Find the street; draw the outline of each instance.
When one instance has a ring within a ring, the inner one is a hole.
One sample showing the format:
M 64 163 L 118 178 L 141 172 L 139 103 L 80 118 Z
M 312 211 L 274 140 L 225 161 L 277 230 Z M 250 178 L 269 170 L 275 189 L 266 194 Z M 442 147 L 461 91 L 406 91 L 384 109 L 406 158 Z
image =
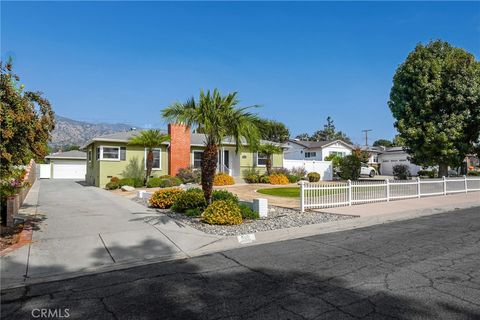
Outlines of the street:
M 385 224 L 287 241 L 254 246 L 182 260 L 146 265 L 123 270 L 103 273 L 2 291 L 2 319 L 18 319 L 41 318 L 42 310 L 49 310 L 56 318 L 81 319 L 364 319 L 480 319 L 480 207 Z

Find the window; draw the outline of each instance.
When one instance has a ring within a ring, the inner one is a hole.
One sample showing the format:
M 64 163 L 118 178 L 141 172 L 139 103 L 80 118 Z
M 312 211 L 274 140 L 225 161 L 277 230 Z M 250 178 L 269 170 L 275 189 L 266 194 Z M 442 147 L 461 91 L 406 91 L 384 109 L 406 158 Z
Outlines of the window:
M 316 157 L 316 152 L 305 152 L 305 158 L 309 158 Z
M 161 168 L 161 149 L 154 149 L 153 152 L 153 160 L 152 169 L 155 170 L 160 170 Z M 147 149 L 145 149 L 145 169 L 146 167 L 147 153 Z
M 332 154 L 337 156 L 344 157 L 345 157 L 346 153 L 344 152 L 335 151 L 331 151 L 330 150 L 329 155 L 333 155 Z
M 378 163 L 378 155 L 374 155 L 373 157 L 373 161 L 374 163 Z
M 193 154 L 192 164 L 193 168 L 201 168 L 201 166 L 203 155 L 203 151 L 194 151 Z
M 257 166 L 266 166 L 267 160 L 268 159 L 267 155 L 261 153 L 257 153 Z
M 88 150 L 87 157 L 89 162 L 91 162 L 92 158 L 92 151 L 90 150 Z
M 120 148 L 118 147 L 106 147 L 102 146 L 101 149 L 101 159 L 104 160 L 120 160 Z

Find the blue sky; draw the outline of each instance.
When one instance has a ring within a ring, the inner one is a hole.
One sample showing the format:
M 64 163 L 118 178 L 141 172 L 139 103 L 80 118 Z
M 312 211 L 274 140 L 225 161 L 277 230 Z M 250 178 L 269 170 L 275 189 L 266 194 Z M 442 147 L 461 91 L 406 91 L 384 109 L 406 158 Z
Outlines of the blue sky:
M 480 57 L 480 3 L 387 2 L 341 3 L 319 2 L 314 3 L 270 2 L 257 3 L 181 2 L 172 3 L 150 2 L 1 2 L 1 59 L 9 55 L 13 56 L 15 69 L 28 89 L 43 91 L 52 104 L 57 114 L 79 120 L 99 122 L 123 122 L 138 126 L 164 127 L 165 123 L 160 117 L 160 110 L 174 101 L 183 101 L 193 95 L 198 96 L 199 89 L 218 88 L 223 92 L 238 91 L 242 105 L 262 104 L 258 112 L 261 116 L 283 121 L 294 135 L 303 132 L 311 132 L 322 127 L 327 116 L 332 116 L 338 129 L 348 133 L 356 143 L 363 143 L 362 129 L 373 129 L 370 140 L 394 137 L 393 119 L 387 105 L 392 80 L 395 70 L 417 43 L 441 38 Z

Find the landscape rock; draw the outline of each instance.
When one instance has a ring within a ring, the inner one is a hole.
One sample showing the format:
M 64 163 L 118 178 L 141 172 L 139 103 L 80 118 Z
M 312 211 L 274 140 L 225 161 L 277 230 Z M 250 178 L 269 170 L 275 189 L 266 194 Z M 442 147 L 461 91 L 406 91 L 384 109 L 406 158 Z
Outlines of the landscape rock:
M 136 188 L 126 185 L 124 186 L 122 186 L 121 189 L 123 191 L 134 191 L 135 189 Z

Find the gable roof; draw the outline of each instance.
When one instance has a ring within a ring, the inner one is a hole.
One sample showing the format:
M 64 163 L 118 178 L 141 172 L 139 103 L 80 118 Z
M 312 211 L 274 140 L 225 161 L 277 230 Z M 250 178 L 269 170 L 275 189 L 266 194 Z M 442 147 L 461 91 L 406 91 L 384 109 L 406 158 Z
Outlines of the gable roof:
M 45 157 L 47 159 L 86 159 L 86 153 L 82 151 L 76 150 L 70 150 L 72 151 L 60 152 L 50 154 Z
M 316 148 L 323 148 L 331 145 L 337 143 L 339 143 L 348 148 L 353 149 L 353 146 L 341 140 L 321 141 L 311 141 L 293 140 L 289 140 L 289 142 L 297 144 L 304 147 L 305 148 L 309 149 Z

